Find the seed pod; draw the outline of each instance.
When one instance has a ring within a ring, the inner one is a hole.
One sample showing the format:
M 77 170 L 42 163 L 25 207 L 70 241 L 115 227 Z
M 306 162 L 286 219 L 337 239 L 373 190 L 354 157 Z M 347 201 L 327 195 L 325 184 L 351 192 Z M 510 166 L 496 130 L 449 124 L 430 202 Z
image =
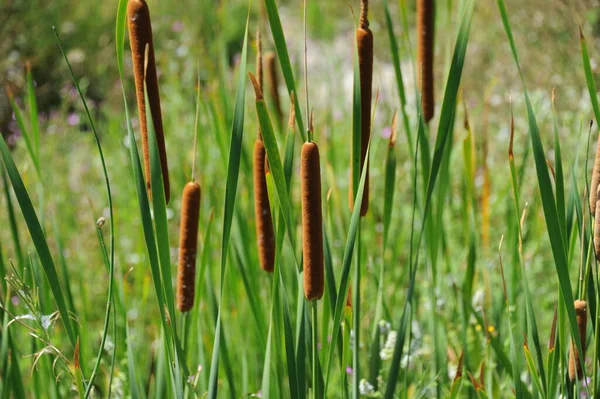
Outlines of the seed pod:
M 421 88 L 421 101 L 424 121 L 428 122 L 433 118 L 434 112 L 434 35 L 434 0 L 417 0 L 417 49 L 418 63 L 417 68 L 419 72 L 419 77 L 418 81 Z
M 201 189 L 199 184 L 195 182 L 189 182 L 184 187 L 182 199 L 179 251 L 177 285 L 177 295 L 178 309 L 182 312 L 187 312 L 193 307 L 195 292 L 195 272 L 197 248 L 198 223 L 201 195 Z
M 309 300 L 319 299 L 323 296 L 324 282 L 323 253 L 322 213 L 321 204 L 321 185 L 319 152 L 317 145 L 313 142 L 308 142 L 303 144 L 301 152 L 301 195 L 302 217 L 303 256 L 304 276 L 304 285 L 305 297 Z
M 127 15 L 133 64 L 137 101 L 140 124 L 147 190 L 151 197 L 150 154 L 148 140 L 148 133 L 144 92 L 144 74 L 147 94 L 158 147 L 161 164 L 166 202 L 170 201 L 170 186 L 162 120 L 160 100 L 153 45 L 151 22 L 148 6 L 145 0 L 128 0 Z M 148 52 L 147 65 L 145 65 L 146 47 L 148 45 Z
M 263 141 L 257 138 L 254 147 L 253 167 L 254 177 L 254 199 L 256 222 L 256 227 L 257 241 L 260 264 L 262 269 L 268 272 L 273 272 L 274 268 L 275 248 L 275 242 L 272 218 L 268 194 L 266 175 L 266 153 Z
M 274 108 L 277 122 L 281 123 L 283 116 L 279 94 L 278 92 L 279 82 L 277 70 L 277 63 L 276 54 L 271 51 L 266 53 L 264 59 L 266 74 L 266 79 L 269 91 Z
M 600 136 L 599 134 L 597 144 L 596 153 L 591 182 L 590 189 L 589 203 L 591 214 L 594 215 L 596 214 L 596 205 L 598 196 L 597 191 L 600 181 Z
M 371 124 L 372 74 L 373 76 L 373 34 L 369 28 L 368 13 L 368 0 L 362 0 L 359 26 L 356 33 L 358 53 L 361 99 L 361 153 L 360 170 L 362 171 L 370 138 Z M 364 216 L 368 213 L 369 195 L 369 173 L 367 164 L 367 171 L 361 208 L 360 215 Z M 353 209 L 354 203 L 354 182 L 352 178 L 353 174 L 351 162 L 351 173 L 349 198 L 350 200 L 350 209 Z
M 576 319 L 583 352 L 583 356 L 580 356 L 575 345 L 574 340 L 571 340 L 569 362 L 569 377 L 572 382 L 576 379 L 582 380 L 584 376 L 580 361 L 580 359 L 585 359 L 586 343 L 587 315 L 587 306 L 586 301 L 580 300 L 576 300 L 574 304 L 576 313 Z

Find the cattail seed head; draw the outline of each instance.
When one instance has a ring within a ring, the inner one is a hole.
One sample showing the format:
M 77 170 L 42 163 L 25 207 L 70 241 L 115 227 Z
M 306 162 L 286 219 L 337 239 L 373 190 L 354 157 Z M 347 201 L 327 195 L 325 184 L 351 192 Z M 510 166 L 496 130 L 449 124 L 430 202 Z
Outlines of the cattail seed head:
M 421 101 L 424 121 L 428 122 L 433 118 L 434 112 L 434 36 L 435 32 L 434 25 L 434 0 L 417 0 L 417 52 L 419 77 L 418 81 L 421 88 Z
M 323 296 L 324 284 L 323 251 L 322 213 L 321 202 L 321 184 L 319 151 L 317 145 L 313 142 L 308 142 L 303 144 L 301 152 L 301 196 L 302 218 L 303 255 L 304 277 L 304 285 L 305 297 L 309 300 L 319 299 Z
M 361 11 L 358 28 L 356 34 L 358 53 L 360 83 L 361 105 L 361 149 L 360 172 L 363 168 L 370 137 L 371 127 L 371 111 L 372 89 L 373 63 L 373 34 L 369 28 L 368 13 L 368 0 L 361 0 Z M 368 213 L 369 193 L 369 173 L 367 164 L 367 172 L 360 215 L 364 216 Z M 350 184 L 350 190 L 349 194 L 350 208 L 353 209 L 354 203 L 354 182 L 351 177 Z M 352 165 L 351 163 L 351 176 L 353 176 Z
M 585 359 L 586 343 L 587 317 L 587 306 L 586 301 L 580 300 L 576 300 L 574 304 L 579 335 L 581 342 L 583 353 L 582 357 L 578 352 L 573 339 L 571 342 L 569 360 L 569 377 L 572 382 L 576 379 L 582 380 L 584 376 L 580 361 L 580 359 Z
M 170 186 L 162 120 L 160 100 L 153 45 L 151 22 L 148 6 L 145 0 L 129 0 L 127 6 L 127 17 L 130 39 L 130 44 L 132 55 L 138 110 L 141 129 L 142 144 L 147 190 L 151 197 L 150 157 L 144 90 L 145 84 L 160 157 L 166 202 L 170 201 Z M 148 47 L 147 64 L 146 63 L 146 47 Z
M 258 250 L 260 263 L 262 269 L 268 272 L 273 272 L 274 268 L 275 250 L 275 242 L 273 225 L 268 193 L 266 175 L 266 153 L 263 141 L 257 138 L 254 147 L 253 165 L 254 185 L 254 199 L 256 223 L 256 229 Z
M 195 272 L 197 248 L 198 225 L 201 195 L 201 189 L 199 184 L 195 182 L 188 182 L 184 188 L 182 198 L 181 218 L 179 248 L 177 284 L 177 301 L 178 309 L 182 312 L 187 312 L 193 307 L 195 292 Z
M 264 66 L 266 74 L 266 80 L 272 103 L 273 103 L 276 119 L 280 123 L 283 119 L 283 114 L 281 106 L 281 102 L 278 90 L 279 85 L 279 81 L 277 69 L 277 62 L 276 53 L 270 51 L 265 54 L 264 59 Z
M 595 216 L 596 210 L 596 205 L 598 196 L 597 194 L 597 190 L 600 184 L 600 136 L 599 134 L 598 139 L 595 160 L 593 168 L 592 178 L 590 184 L 590 190 L 589 203 L 591 214 Z

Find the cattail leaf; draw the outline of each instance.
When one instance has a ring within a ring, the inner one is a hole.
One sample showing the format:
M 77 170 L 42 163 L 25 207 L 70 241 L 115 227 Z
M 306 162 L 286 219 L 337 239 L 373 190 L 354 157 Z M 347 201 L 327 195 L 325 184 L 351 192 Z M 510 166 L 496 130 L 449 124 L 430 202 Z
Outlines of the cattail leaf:
M 25 267 L 22 249 L 19 236 L 19 231 L 16 220 L 12 197 L 10 193 L 9 184 L 5 170 L 4 165 L 1 172 L 3 181 L 3 185 L 9 221 L 13 243 L 13 249 L 16 254 L 18 263 L 21 270 Z
M 557 117 L 554 102 L 554 93 L 553 91 L 552 104 L 553 127 L 554 137 L 554 150 L 555 188 L 557 211 L 559 221 L 562 231 L 567 232 L 566 223 L 566 206 L 565 199 L 564 176 L 562 161 L 562 154 L 559 136 Z M 565 241 L 564 244 L 566 248 L 568 237 L 565 233 L 563 237 Z
M 285 343 L 286 359 L 290 389 L 290 393 L 291 399 L 299 399 L 300 397 L 298 383 L 298 378 L 296 366 L 294 339 L 291 317 L 288 299 L 282 276 L 280 271 L 279 277 L 282 281 L 279 283 L 281 284 L 280 299 L 282 306 Z
M 116 31 L 115 38 L 116 46 L 117 64 L 120 78 L 123 83 L 124 79 L 124 51 L 125 45 L 126 17 L 127 6 L 128 0 L 119 0 L 117 11 L 116 22 Z
M 3 136 L 0 139 L 0 153 L 27 226 L 38 255 L 57 306 L 64 326 L 70 341 L 74 348 L 76 342 L 76 337 L 68 311 L 60 282 L 44 233 L 37 216 L 30 198 Z
M 516 47 L 505 4 L 503 0 L 497 0 L 503 23 L 509 42 L 513 57 L 521 78 L 527 111 L 530 138 L 535 161 L 538 183 L 549 237 L 555 265 L 563 298 L 567 313 L 571 332 L 574 337 L 579 353 L 583 353 L 581 341 L 578 334 L 574 305 L 574 300 L 569 277 L 567 256 L 563 236 L 566 232 L 562 231 L 558 216 L 556 203 L 548 170 L 543 146 L 538 126 L 520 65 Z M 582 365 L 585 374 L 585 364 Z
M 361 117 L 361 94 L 360 75 L 357 43 L 355 39 L 354 44 L 353 71 L 353 84 L 352 107 L 352 125 L 351 148 L 351 169 L 352 173 L 350 177 L 353 190 L 350 194 L 352 198 L 351 200 L 352 204 L 356 203 L 355 199 L 357 193 L 361 170 Z
M 219 352 L 221 341 L 221 307 L 225 277 L 227 258 L 227 254 L 230 237 L 237 191 L 237 187 L 242 149 L 242 141 L 244 129 L 245 99 L 245 85 L 248 41 L 248 36 L 249 12 L 248 13 L 244 37 L 242 52 L 238 74 L 237 92 L 234 109 L 234 116 L 231 134 L 227 171 L 223 224 L 223 232 L 221 252 L 221 265 L 220 269 L 221 281 L 219 309 L 217 316 L 209 382 L 209 386 L 208 397 L 212 399 L 217 398 L 218 382 Z M 230 382 L 233 388 L 233 379 Z
M 35 94 L 35 85 L 31 69 L 31 64 L 27 61 L 26 70 L 27 103 L 28 104 L 30 124 L 31 128 L 32 143 L 36 156 L 39 160 L 40 150 L 40 137 L 39 118 L 38 111 L 37 102 Z
M 25 119 L 22 112 L 20 108 L 17 104 L 10 90 L 8 94 L 8 99 L 14 114 L 18 127 L 25 142 L 27 151 L 34 165 L 35 170 L 38 177 L 41 181 L 41 175 L 40 171 L 39 160 L 34 148 L 34 144 L 30 133 L 25 123 Z
M 150 152 L 150 165 L 152 193 L 152 200 L 151 200 L 153 212 L 155 233 L 161 272 L 165 295 L 165 300 L 171 317 L 175 318 L 175 311 L 173 285 L 171 267 L 169 237 L 167 221 L 166 196 L 164 189 L 161 161 L 153 121 L 152 114 L 147 93 L 145 90 L 144 94 L 146 106 L 146 120 L 148 132 L 148 144 Z M 173 328 L 175 332 L 176 325 L 174 323 Z
M 385 164 L 385 176 L 383 216 L 383 242 L 384 250 L 387 245 L 392 217 L 393 204 L 396 178 L 396 167 L 397 163 L 396 154 L 396 150 L 394 146 L 388 146 Z
M 592 105 L 592 107 L 597 124 L 600 124 L 600 107 L 598 102 L 596 85 L 590 59 L 586 40 L 580 27 L 580 37 L 581 47 L 582 61 L 584 69 L 588 91 Z M 512 53 L 515 53 L 514 49 Z
M 135 341 L 132 337 L 133 335 L 129 326 L 129 324 L 127 321 L 125 328 L 126 333 L 127 349 L 127 364 L 129 383 L 129 388 L 132 399 L 146 398 L 145 391 L 141 387 L 137 374 L 136 358 L 134 354 L 134 348 L 133 348 Z
M 411 157 L 413 156 L 413 139 L 405 104 L 407 103 L 403 79 L 402 69 L 400 63 L 400 58 L 398 46 L 394 32 L 394 26 L 387 0 L 384 0 L 384 8 L 388 35 L 390 43 L 390 47 L 395 76 L 400 103 L 400 108 L 402 114 L 403 124 L 408 144 L 408 151 Z
M 525 356 L 532 378 L 539 393 L 545 393 L 545 384 L 542 384 L 538 371 L 535 365 L 535 361 L 534 360 L 527 344 L 523 345 Z
M 264 0 L 265 9 L 267 13 L 269 24 L 275 45 L 277 55 L 282 71 L 288 92 L 290 96 L 294 93 L 298 93 L 296 86 L 288 51 L 285 37 L 281 23 L 277 6 L 274 0 Z M 299 130 L 303 141 L 307 141 L 307 136 L 298 99 L 294 103 L 295 111 L 295 115 Z

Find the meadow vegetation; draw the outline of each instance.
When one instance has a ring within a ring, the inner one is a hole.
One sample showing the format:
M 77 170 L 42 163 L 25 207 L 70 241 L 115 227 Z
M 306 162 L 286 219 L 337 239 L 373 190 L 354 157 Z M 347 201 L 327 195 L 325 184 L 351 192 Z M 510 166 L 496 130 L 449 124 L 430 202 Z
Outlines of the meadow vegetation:
M 599 119 L 596 79 L 599 69 L 598 8 L 594 1 L 432 0 L 335 1 L 201 0 L 179 4 L 149 0 L 122 0 L 91 5 L 67 0 L 9 0 L 0 6 L 0 35 L 13 39 L 0 42 L 0 315 L 0 397 L 263 398 L 556 398 L 595 397 L 600 394 L 600 206 L 596 206 L 600 178 Z

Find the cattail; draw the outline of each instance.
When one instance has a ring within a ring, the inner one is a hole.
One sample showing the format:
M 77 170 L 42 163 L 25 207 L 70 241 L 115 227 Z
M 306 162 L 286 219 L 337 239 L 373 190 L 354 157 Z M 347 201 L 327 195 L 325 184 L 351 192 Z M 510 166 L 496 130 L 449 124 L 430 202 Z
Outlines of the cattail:
M 266 175 L 266 153 L 263 141 L 260 139 L 256 139 L 254 147 L 253 167 L 254 181 L 254 199 L 256 222 L 256 228 L 257 240 L 260 264 L 262 269 L 268 272 L 273 272 L 274 267 L 275 249 L 275 242 L 271 211 L 268 194 Z
M 368 0 L 361 0 L 361 10 L 359 22 L 359 26 L 356 32 L 358 55 L 361 98 L 361 151 L 360 170 L 362 171 L 370 138 L 371 122 L 372 74 L 373 76 L 373 34 L 369 28 L 368 13 Z M 364 216 L 368 213 L 369 193 L 369 173 L 367 164 L 367 171 L 361 208 L 360 215 Z M 351 165 L 351 173 L 349 199 L 350 199 L 350 208 L 353 209 L 354 203 L 354 186 L 352 164 Z
M 569 362 L 569 377 L 572 382 L 576 379 L 582 380 L 584 376 L 580 361 L 580 359 L 585 358 L 586 344 L 587 314 L 587 306 L 586 301 L 580 300 L 576 300 L 574 304 L 576 315 L 576 319 L 583 353 L 582 357 L 578 352 L 574 340 L 571 340 Z
M 268 86 L 271 98 L 274 108 L 276 119 L 279 123 L 283 120 L 283 116 L 280 99 L 278 91 L 279 82 L 277 70 L 277 63 L 276 54 L 270 51 L 266 53 L 264 58 L 266 74 L 266 79 Z
M 151 196 L 150 153 L 149 149 L 144 92 L 144 78 L 156 138 L 161 164 L 166 202 L 170 201 L 170 187 L 161 111 L 160 100 L 153 45 L 151 22 L 148 6 L 145 0 L 128 0 L 127 15 L 133 64 L 138 110 L 141 129 L 142 145 L 146 178 L 146 184 L 149 195 Z M 148 47 L 147 64 L 146 63 L 146 47 Z
M 268 272 L 273 272 L 274 268 L 275 248 L 275 241 L 273 225 L 267 186 L 266 174 L 268 170 L 265 147 L 262 138 L 261 132 L 259 127 L 258 136 L 254 146 L 253 166 L 254 188 L 254 203 L 256 222 L 256 229 L 257 241 L 260 265 L 262 269 Z M 262 91 L 263 78 L 260 30 L 257 30 L 257 55 L 256 62 L 257 82 L 259 91 Z
M 600 134 L 598 140 L 595 159 L 592 176 L 590 190 L 589 205 L 592 216 L 596 214 L 596 205 L 598 196 L 597 194 L 597 190 L 599 186 L 600 180 Z
M 302 145 L 301 156 L 301 195 L 302 217 L 303 250 L 304 284 L 305 297 L 309 300 L 319 299 L 323 296 L 324 284 L 322 220 L 321 197 L 321 185 L 319 151 L 317 145 L 313 142 L 307 142 Z
M 179 250 L 177 287 L 177 293 L 178 309 L 182 312 L 188 312 L 192 307 L 194 302 L 195 290 L 195 269 L 197 249 L 198 224 L 201 194 L 201 189 L 199 184 L 195 182 L 188 182 L 184 188 L 182 198 Z
M 417 0 L 417 49 L 419 77 L 419 81 L 421 88 L 421 101 L 424 121 L 428 122 L 433 118 L 434 112 L 434 72 L 433 68 L 434 54 L 434 0 Z

